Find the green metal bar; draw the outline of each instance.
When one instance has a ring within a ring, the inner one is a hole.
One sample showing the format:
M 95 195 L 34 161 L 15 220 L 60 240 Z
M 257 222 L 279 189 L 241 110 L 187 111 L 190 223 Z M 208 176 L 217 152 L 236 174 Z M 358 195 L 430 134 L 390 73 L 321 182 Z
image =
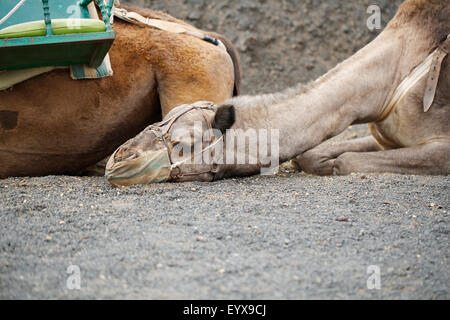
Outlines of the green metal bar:
M 114 0 L 108 0 L 107 6 L 105 7 L 103 0 L 96 0 L 97 3 L 100 9 L 101 14 L 104 22 L 106 26 L 106 31 L 108 31 L 112 30 L 112 27 L 110 23 L 111 11 L 112 8 L 114 4 Z M 95 0 L 81 0 L 80 2 L 80 6 L 84 6 L 85 7 Z
M 52 36 L 53 34 L 53 32 L 51 24 L 50 12 L 48 0 L 42 0 L 44 13 L 44 18 L 46 26 L 46 32 L 47 36 Z
M 78 34 L 58 35 L 54 35 L 50 38 L 42 37 L 28 37 L 20 38 L 4 39 L 0 39 L 0 48 L 13 47 L 33 46 L 38 45 L 43 45 L 48 44 L 59 43 L 63 44 L 69 42 L 79 42 L 95 40 L 111 40 L 111 43 L 115 38 L 115 34 L 113 30 L 108 32 L 82 33 Z M 0 58 L 4 58 L 1 55 Z
M 85 7 L 94 0 L 81 0 L 80 2 L 80 6 L 84 6 Z
M 110 18 L 111 16 L 111 11 L 114 5 L 114 0 L 109 0 L 107 4 L 107 13 Z
M 107 12 L 105 7 L 104 4 L 103 0 L 97 0 L 97 3 L 100 9 L 102 16 L 104 22 L 106 26 L 106 30 L 111 30 L 112 28 L 110 24 L 110 17 Z

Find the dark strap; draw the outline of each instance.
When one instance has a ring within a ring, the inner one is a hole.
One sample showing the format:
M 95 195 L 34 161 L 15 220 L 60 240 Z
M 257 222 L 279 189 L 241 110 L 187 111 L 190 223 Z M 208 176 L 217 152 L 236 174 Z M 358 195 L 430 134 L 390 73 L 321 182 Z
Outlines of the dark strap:
M 441 71 L 442 63 L 445 58 L 448 54 L 450 50 L 450 35 L 448 35 L 446 40 L 442 43 L 439 46 L 436 50 L 431 66 L 427 81 L 426 89 L 423 102 L 424 112 L 428 111 L 433 103 L 435 96 Z

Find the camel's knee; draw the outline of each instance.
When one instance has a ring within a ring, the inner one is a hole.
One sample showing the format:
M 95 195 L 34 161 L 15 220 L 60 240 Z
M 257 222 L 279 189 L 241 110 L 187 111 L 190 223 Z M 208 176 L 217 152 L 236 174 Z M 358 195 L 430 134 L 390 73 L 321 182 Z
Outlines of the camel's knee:
M 320 150 L 312 149 L 298 156 L 293 160 L 294 164 L 298 167 L 299 170 L 302 170 L 307 173 L 319 175 L 329 175 L 333 174 L 333 170 L 334 164 L 335 159 L 332 159 L 328 154 L 324 153 Z
M 351 152 L 347 152 L 342 154 L 334 160 L 334 165 L 332 169 L 332 174 L 335 175 L 348 175 L 352 173 L 353 172 L 358 172 L 358 169 L 352 160 L 354 159 L 355 153 Z

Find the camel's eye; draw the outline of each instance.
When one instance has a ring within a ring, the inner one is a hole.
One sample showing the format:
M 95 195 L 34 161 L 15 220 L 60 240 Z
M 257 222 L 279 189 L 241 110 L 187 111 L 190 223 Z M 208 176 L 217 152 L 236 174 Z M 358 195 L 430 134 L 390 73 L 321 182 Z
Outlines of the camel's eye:
M 180 159 L 184 157 L 185 156 L 189 156 L 190 153 L 191 155 L 194 149 L 194 148 L 193 144 L 188 144 L 183 141 L 174 141 L 172 142 L 174 155 Z
M 189 144 L 183 141 L 177 141 L 173 142 L 173 144 L 174 147 L 177 146 L 177 148 L 181 148 L 186 150 L 189 149 L 193 149 L 194 146 L 193 143 L 191 143 Z
M 181 149 L 178 154 L 179 157 L 183 157 L 184 155 L 184 149 Z

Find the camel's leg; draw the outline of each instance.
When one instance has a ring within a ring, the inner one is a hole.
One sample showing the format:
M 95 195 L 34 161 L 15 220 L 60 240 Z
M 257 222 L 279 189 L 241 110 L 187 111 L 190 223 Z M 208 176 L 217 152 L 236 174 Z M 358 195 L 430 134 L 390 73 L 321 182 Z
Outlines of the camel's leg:
M 294 164 L 300 169 L 308 173 L 320 175 L 333 175 L 334 163 L 337 157 L 346 152 L 368 152 L 381 150 L 372 135 L 367 137 L 359 138 L 337 143 L 325 142 L 314 148 L 305 152 L 294 159 Z
M 372 173 L 391 173 L 406 174 L 429 175 L 445 175 L 450 174 L 450 140 L 435 140 L 435 141 L 413 147 L 374 152 L 354 153 L 356 152 L 347 152 L 339 156 L 334 163 L 334 174 L 343 175 L 357 172 Z
M 108 159 L 109 161 L 110 156 L 109 156 L 95 164 L 91 165 L 84 169 L 73 173 L 74 175 L 81 176 L 102 176 L 105 174 L 105 170 Z

